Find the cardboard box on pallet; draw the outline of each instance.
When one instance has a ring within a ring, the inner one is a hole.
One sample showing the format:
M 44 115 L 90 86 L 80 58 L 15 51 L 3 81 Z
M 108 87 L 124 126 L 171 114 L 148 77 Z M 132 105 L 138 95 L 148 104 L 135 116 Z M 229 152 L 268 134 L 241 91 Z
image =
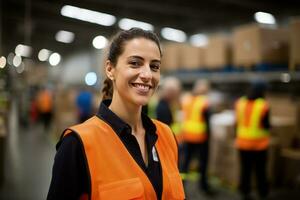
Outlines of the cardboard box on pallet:
M 233 64 L 236 66 L 250 67 L 257 64 L 267 63 L 268 64 L 280 64 L 288 62 L 288 30 L 286 29 L 263 26 L 256 24 L 249 24 L 251 25 L 246 25 L 235 28 L 233 35 Z
M 219 69 L 223 68 L 223 67 L 231 64 L 231 42 L 229 37 L 225 35 L 215 35 L 210 37 L 209 36 L 209 40 L 208 44 L 205 49 L 205 60 L 204 58 L 205 66 L 211 69 Z
M 300 149 L 284 148 L 281 152 L 281 175 L 280 173 L 281 182 L 284 186 L 288 186 L 297 188 L 298 187 L 299 189 L 300 183 L 300 179 L 299 181 L 300 173 L 300 167 L 299 169 L 300 163 Z
M 269 103 L 270 107 L 270 118 L 272 129 L 271 128 L 271 133 L 274 137 L 278 137 L 279 138 L 279 142 L 281 147 L 290 147 L 292 140 L 296 137 L 297 131 L 297 126 L 299 105 L 296 101 L 292 100 L 289 96 L 285 95 L 273 95 L 269 94 L 265 97 Z
M 233 186 L 237 186 L 239 177 L 239 170 L 238 153 L 234 145 L 234 115 L 233 111 L 224 111 L 223 113 L 214 114 L 211 118 L 211 129 L 209 157 L 209 173 L 217 177 L 226 184 Z
M 180 66 L 184 69 L 198 69 L 203 68 L 204 64 L 204 54 L 205 50 L 204 48 L 196 47 L 187 44 L 184 44 L 180 45 Z
M 290 24 L 289 27 L 290 38 L 289 39 L 290 47 L 290 51 L 289 52 L 290 54 L 289 59 L 290 57 L 289 64 L 290 69 L 295 69 L 297 65 L 300 67 L 300 36 L 299 38 L 300 32 L 300 18 L 296 19 L 293 19 Z
M 179 69 L 180 67 L 180 46 L 181 44 L 173 42 L 162 43 L 162 51 L 163 55 L 162 60 L 161 69 L 163 72 L 166 71 L 175 71 Z

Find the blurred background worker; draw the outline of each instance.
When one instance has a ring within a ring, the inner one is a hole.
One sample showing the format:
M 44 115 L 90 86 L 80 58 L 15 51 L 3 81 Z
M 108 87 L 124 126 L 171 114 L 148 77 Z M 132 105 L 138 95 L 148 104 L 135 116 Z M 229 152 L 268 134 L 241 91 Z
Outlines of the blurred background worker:
M 210 86 L 208 81 L 204 80 L 198 80 L 193 87 L 192 94 L 184 98 L 183 106 L 183 122 L 182 129 L 183 137 L 185 144 L 185 149 L 184 160 L 182 168 L 183 176 L 184 180 L 189 170 L 189 166 L 192 159 L 194 155 L 198 159 L 201 176 L 199 183 L 199 188 L 205 192 L 209 194 L 211 193 L 208 182 L 207 177 L 208 153 L 208 142 L 210 129 L 209 126 L 210 111 L 209 106 L 209 101 L 207 95 Z
M 93 112 L 93 94 L 88 89 L 82 88 L 78 94 L 77 98 L 76 99 L 76 103 L 78 111 L 78 122 L 82 123 L 92 116 Z
M 166 77 L 162 82 L 161 86 L 160 95 L 156 108 L 155 113 L 158 120 L 170 126 L 178 141 L 180 144 L 180 123 L 178 117 L 179 119 L 180 111 L 180 105 L 179 100 L 181 89 L 181 84 L 179 80 L 175 77 Z
M 52 121 L 53 109 L 53 95 L 51 91 L 46 87 L 42 87 L 40 91 L 38 92 L 37 97 L 37 106 L 38 110 L 39 118 L 42 122 L 44 126 L 45 130 L 48 130 L 51 122 Z
M 236 143 L 240 153 L 240 164 L 241 168 L 239 189 L 244 199 L 250 199 L 251 175 L 252 170 L 255 170 L 257 184 L 259 195 L 263 199 L 267 197 L 268 193 L 268 186 L 266 174 L 267 155 L 267 151 L 269 144 L 270 133 L 269 132 L 270 127 L 269 118 L 269 106 L 264 97 L 266 86 L 263 82 L 254 82 L 250 87 L 247 96 L 244 96 L 238 99 L 235 106 L 237 122 Z

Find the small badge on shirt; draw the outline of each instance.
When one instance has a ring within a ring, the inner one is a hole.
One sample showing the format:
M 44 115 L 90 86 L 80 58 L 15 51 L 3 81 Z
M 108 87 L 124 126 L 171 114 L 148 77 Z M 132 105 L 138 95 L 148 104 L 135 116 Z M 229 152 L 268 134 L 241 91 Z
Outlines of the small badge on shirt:
M 158 158 L 157 153 L 155 147 L 153 147 L 152 150 L 153 160 L 157 162 L 158 162 Z

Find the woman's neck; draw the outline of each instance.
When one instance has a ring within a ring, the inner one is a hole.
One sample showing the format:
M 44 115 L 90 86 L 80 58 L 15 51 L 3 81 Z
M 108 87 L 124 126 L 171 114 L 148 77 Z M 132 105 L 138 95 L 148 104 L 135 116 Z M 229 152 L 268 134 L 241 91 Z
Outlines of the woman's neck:
M 133 104 L 129 104 L 128 102 L 122 100 L 122 99 L 116 97 L 114 98 L 113 98 L 109 108 L 125 122 L 130 125 L 131 129 L 132 127 L 132 132 L 135 134 L 139 133 L 143 127 L 142 123 L 141 114 L 142 108 L 141 106 L 137 106 Z

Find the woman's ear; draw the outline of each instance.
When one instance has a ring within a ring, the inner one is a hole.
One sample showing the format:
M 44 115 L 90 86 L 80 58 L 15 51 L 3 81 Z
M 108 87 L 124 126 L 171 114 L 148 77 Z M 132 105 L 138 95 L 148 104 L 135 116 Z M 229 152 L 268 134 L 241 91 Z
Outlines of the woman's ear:
M 115 68 L 112 63 L 108 60 L 107 60 L 105 64 L 105 71 L 107 76 L 110 80 L 114 81 L 114 74 Z

